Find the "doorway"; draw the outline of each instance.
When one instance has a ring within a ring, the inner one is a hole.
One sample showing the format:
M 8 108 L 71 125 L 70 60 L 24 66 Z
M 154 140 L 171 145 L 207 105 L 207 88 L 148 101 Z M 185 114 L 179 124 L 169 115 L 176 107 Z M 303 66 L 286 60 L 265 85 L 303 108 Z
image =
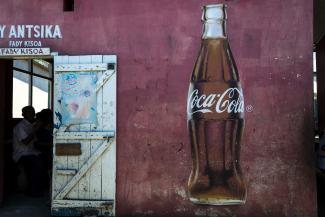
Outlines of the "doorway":
M 23 167 L 19 165 L 14 161 L 12 156 L 13 150 L 13 127 L 23 119 L 22 114 L 22 108 L 26 106 L 33 106 L 38 114 L 43 110 L 49 111 L 52 109 L 53 101 L 53 59 L 33 58 L 29 59 L 1 59 L 0 62 L 0 102 L 0 168 L 0 203 L 2 202 L 3 207 L 0 211 L 0 216 L 15 216 L 14 213 L 23 212 L 20 214 L 25 216 L 29 211 L 31 216 L 50 216 L 50 198 L 49 194 L 50 190 L 50 170 L 46 170 L 42 171 L 42 184 L 43 194 L 33 198 L 26 194 L 26 189 L 28 185 L 28 181 L 26 177 L 26 172 Z M 43 163 L 52 164 L 51 156 L 42 154 Z M 8 209 L 12 211 L 7 212 Z
M 4 204 L 8 204 L 15 209 L 30 211 L 34 209 L 35 211 L 46 210 L 41 215 L 36 213 L 29 214 L 29 216 L 50 216 L 50 201 L 52 215 L 58 216 L 92 214 L 108 216 L 115 216 L 116 161 L 116 55 L 96 55 L 66 56 L 55 56 L 53 61 L 48 59 L 10 60 L 0 60 L 0 174 L 0 188 L 4 186 L 5 190 L 0 189 L 0 194 L 4 192 Z M 52 173 L 52 200 L 48 197 L 33 202 L 31 207 L 26 207 L 32 200 L 25 197 L 21 194 L 17 195 L 17 176 L 14 169 L 15 165 L 11 156 L 12 138 L 12 129 L 21 119 L 18 109 L 27 104 L 35 107 L 36 112 L 45 107 L 52 108 L 52 103 L 55 115 L 54 124 L 54 134 L 55 152 L 51 152 L 51 157 L 55 158 Z M 50 68 L 54 64 L 55 80 L 53 85 L 53 72 L 51 77 L 37 72 L 35 67 L 44 68 Z M 23 215 L 15 215 L 16 210 L 5 213 L 4 209 L 0 209 L 0 216 L 10 217 Z M 43 78 L 43 85 L 36 82 Z M 53 86 L 56 91 L 53 95 Z M 3 163 L 5 168 L 1 170 Z M 2 177 L 7 177 L 4 181 Z M 9 204 L 13 201 L 14 205 Z M 21 88 L 17 88 L 20 84 Z

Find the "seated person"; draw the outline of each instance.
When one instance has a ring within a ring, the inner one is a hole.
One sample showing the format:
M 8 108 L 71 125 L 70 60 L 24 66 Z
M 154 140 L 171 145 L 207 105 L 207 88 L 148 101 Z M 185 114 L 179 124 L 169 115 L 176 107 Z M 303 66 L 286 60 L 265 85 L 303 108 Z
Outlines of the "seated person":
M 53 114 L 51 110 L 49 109 L 44 109 L 36 114 L 36 118 L 39 123 L 39 127 L 35 134 L 37 139 L 35 142 L 35 146 L 41 153 L 44 165 L 44 168 L 47 175 L 45 178 L 45 181 L 48 185 L 50 180 L 49 180 L 51 172 L 52 167 L 53 153 L 53 148 L 52 150 L 53 144 Z
M 34 147 L 35 137 L 35 133 L 39 127 L 39 123 L 33 123 L 35 115 L 35 109 L 31 106 L 27 106 L 22 109 L 22 114 L 24 118 L 14 127 L 13 132 L 13 159 L 17 164 L 21 164 L 24 168 L 26 173 L 28 184 L 28 194 L 32 196 L 41 196 L 41 181 L 42 165 L 42 161 L 40 157 L 40 152 Z

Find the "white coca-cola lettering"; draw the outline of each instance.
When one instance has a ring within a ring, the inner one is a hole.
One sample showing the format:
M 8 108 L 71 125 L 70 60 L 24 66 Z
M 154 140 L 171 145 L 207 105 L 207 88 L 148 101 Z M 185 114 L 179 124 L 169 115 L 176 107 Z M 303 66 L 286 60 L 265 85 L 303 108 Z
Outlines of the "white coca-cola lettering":
M 221 95 L 220 93 L 202 94 L 200 95 L 198 89 L 194 89 L 190 94 L 188 100 L 188 104 L 189 114 L 197 113 L 198 112 L 205 113 L 214 112 L 221 113 L 225 112 L 230 113 L 239 113 L 244 112 L 244 102 L 243 95 L 241 89 L 235 88 L 227 88 Z M 213 109 L 214 104 L 215 108 Z

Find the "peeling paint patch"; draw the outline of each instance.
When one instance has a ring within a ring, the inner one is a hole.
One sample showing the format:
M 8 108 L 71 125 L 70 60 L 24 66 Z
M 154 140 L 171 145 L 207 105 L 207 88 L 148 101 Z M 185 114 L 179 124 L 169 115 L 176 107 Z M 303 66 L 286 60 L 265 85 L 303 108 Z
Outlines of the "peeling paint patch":
M 222 210 L 217 209 L 213 208 L 210 208 L 205 210 L 203 209 L 199 209 L 195 211 L 195 215 L 197 216 L 214 217 L 235 217 L 237 216 L 233 214 L 230 209 L 226 208 L 225 208 Z
M 151 215 L 154 213 L 152 210 L 147 210 L 149 211 L 144 212 L 144 214 Z
M 187 211 L 188 210 L 184 207 L 180 207 L 175 210 L 177 212 L 181 212 L 182 213 Z
M 176 188 L 175 191 L 175 193 L 181 197 L 182 197 L 183 200 L 186 200 L 187 199 L 187 195 L 185 190 L 180 188 Z
M 151 216 L 155 213 L 154 212 L 153 210 L 141 211 L 143 210 L 136 210 L 136 214 L 141 214 L 141 216 Z
M 62 121 L 62 116 L 60 112 L 55 112 L 55 116 L 57 120 L 55 124 L 54 123 L 54 128 L 57 129 L 59 129 L 61 125 Z
M 229 209 L 223 209 L 223 211 L 216 209 L 211 208 L 207 210 L 207 216 L 210 217 L 235 217 Z
M 206 211 L 202 209 L 199 209 L 195 210 L 195 216 L 206 216 Z

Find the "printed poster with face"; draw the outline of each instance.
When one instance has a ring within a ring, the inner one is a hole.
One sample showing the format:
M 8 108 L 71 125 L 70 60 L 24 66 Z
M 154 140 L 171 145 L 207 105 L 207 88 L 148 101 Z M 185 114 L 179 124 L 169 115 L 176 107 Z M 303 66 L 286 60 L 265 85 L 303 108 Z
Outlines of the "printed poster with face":
M 62 107 L 62 124 L 66 125 L 75 124 L 97 124 L 97 115 L 96 117 L 97 109 L 97 101 L 96 90 L 97 74 L 94 72 L 70 72 L 62 74 L 62 99 L 61 103 Z

